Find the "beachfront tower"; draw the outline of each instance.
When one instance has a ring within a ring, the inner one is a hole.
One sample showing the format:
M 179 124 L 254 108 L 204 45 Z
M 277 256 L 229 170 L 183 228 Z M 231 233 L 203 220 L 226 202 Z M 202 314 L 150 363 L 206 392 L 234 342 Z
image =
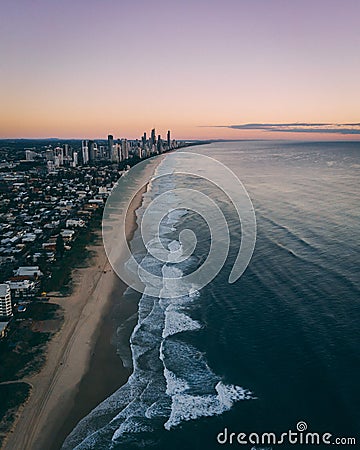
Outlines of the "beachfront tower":
M 8 284 L 0 284 L 0 318 L 6 319 L 6 320 L 11 318 L 13 314 L 12 313 L 11 295 L 10 288 Z
M 152 129 L 151 134 L 151 141 L 150 145 L 153 146 L 154 146 L 156 142 L 156 138 L 155 129 Z
M 167 146 L 169 150 L 171 147 L 171 134 L 169 129 L 167 132 Z
M 162 153 L 163 149 L 161 135 L 158 135 L 157 146 L 157 151 L 159 154 Z
M 114 143 L 114 140 L 113 135 L 108 135 L 108 150 L 107 159 L 112 159 L 112 155 Z
M 142 137 L 142 149 L 145 149 L 146 146 L 147 136 L 145 131 Z

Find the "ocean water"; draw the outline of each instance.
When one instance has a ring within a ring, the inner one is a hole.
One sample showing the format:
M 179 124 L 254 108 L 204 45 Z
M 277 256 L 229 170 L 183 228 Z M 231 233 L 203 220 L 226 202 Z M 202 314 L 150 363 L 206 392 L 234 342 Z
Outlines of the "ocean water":
M 185 151 L 212 157 L 231 169 L 244 185 L 253 203 L 257 226 L 256 246 L 251 261 L 243 275 L 232 285 L 227 281 L 240 247 L 242 232 L 238 216 L 229 198 L 216 184 L 219 173 L 208 173 L 206 165 L 200 170 L 208 180 L 182 173 L 180 169 L 191 169 L 191 157 L 187 162 L 175 152 L 166 156 L 156 170 L 137 216 L 139 225 L 152 203 L 167 191 L 173 193 L 163 198 L 170 211 L 159 223 L 148 222 L 146 231 L 138 229 L 132 243 L 132 251 L 140 266 L 138 273 L 145 286 L 148 282 L 147 271 L 167 280 L 157 295 L 127 293 L 139 299 L 138 317 L 130 342 L 133 372 L 128 382 L 81 421 L 64 443 L 63 449 L 118 449 L 149 448 L 160 449 L 275 448 L 294 448 L 296 445 L 220 444 L 216 437 L 225 430 L 236 433 L 284 432 L 295 429 L 298 422 L 306 422 L 309 431 L 356 438 L 360 443 L 360 280 L 359 271 L 360 203 L 360 142 L 327 142 L 322 143 L 253 141 L 216 143 L 190 148 Z M 184 280 L 204 263 L 210 251 L 212 238 L 225 245 L 227 233 L 221 233 L 222 222 L 209 226 L 216 209 L 198 200 L 206 214 L 202 217 L 190 208 L 197 201 L 190 189 L 209 197 L 221 210 L 226 222 L 230 247 L 226 260 L 216 277 L 200 290 L 194 281 L 188 285 L 188 293 L 183 295 Z M 174 255 L 185 246 L 178 235 L 189 228 L 196 236 L 196 245 L 189 256 L 180 262 L 161 261 L 153 256 L 153 247 L 161 245 Z

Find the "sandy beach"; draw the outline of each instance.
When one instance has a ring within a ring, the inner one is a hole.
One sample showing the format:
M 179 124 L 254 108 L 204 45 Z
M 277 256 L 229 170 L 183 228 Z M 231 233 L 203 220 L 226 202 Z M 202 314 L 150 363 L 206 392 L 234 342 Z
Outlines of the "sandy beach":
M 124 383 L 130 374 L 130 368 L 124 368 L 121 359 L 116 355 L 115 348 L 111 344 L 111 336 L 114 331 L 114 324 L 111 319 L 111 310 L 115 301 L 120 299 L 127 286 L 117 277 L 108 261 L 99 232 L 99 241 L 88 248 L 94 253 L 87 267 L 74 270 L 72 276 L 75 287 L 73 293 L 68 297 L 50 299 L 64 308 L 64 324 L 48 344 L 45 365 L 39 373 L 24 380 L 32 384 L 32 393 L 27 403 L 23 406 L 13 429 L 7 439 L 3 448 L 7 450 L 49 450 L 58 449 L 67 435 L 81 418 Z M 130 241 L 137 227 L 135 212 L 140 205 L 145 187 L 134 197 L 126 218 L 126 239 Z M 134 312 L 125 308 L 123 312 L 124 320 Z M 148 170 L 153 171 L 154 164 L 150 164 Z

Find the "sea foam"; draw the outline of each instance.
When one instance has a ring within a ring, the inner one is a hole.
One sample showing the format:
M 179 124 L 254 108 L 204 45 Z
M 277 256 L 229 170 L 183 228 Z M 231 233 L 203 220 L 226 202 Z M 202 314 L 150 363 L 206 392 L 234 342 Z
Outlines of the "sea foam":
M 152 253 L 162 245 L 173 255 L 182 251 L 180 242 L 170 234 L 187 218 L 188 211 L 184 209 L 172 209 L 157 230 L 160 239 L 145 244 L 148 253 L 133 255 L 137 263 L 129 261 L 127 265 L 128 270 L 136 272 L 145 285 L 145 291 L 139 300 L 138 311 L 138 319 L 130 338 L 133 372 L 126 384 L 103 402 L 81 421 L 65 442 L 63 448 L 67 450 L 73 449 L 106 448 L 136 441 L 141 432 L 141 442 L 152 442 L 155 430 L 170 430 L 183 422 L 220 414 L 230 409 L 235 402 L 252 398 L 251 393 L 239 386 L 223 383 L 222 379 L 209 367 L 205 353 L 197 348 L 194 334 L 204 328 L 204 324 L 199 320 L 194 320 L 191 316 L 202 296 L 194 285 L 189 285 L 187 295 L 177 296 L 185 271 L 191 268 L 198 260 L 193 256 L 180 263 L 173 263 L 171 256 L 167 262 L 156 259 Z M 144 204 L 137 212 L 138 222 L 152 197 L 166 189 L 174 187 L 173 181 L 164 179 L 160 182 L 153 178 L 144 197 Z M 188 343 L 187 335 L 190 331 L 193 344 Z M 149 295 L 157 290 L 158 295 Z M 161 173 L 161 163 L 157 170 Z

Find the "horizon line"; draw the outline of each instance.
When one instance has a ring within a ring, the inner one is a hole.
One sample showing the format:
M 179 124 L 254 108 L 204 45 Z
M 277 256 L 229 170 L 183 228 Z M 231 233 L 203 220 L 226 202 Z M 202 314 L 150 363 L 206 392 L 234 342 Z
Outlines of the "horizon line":
M 281 137 L 255 138 L 190 138 L 174 139 L 180 141 L 205 142 L 226 142 L 249 141 L 289 141 L 324 142 L 338 141 L 349 142 L 360 142 L 360 137 L 357 139 L 344 139 L 345 134 L 340 132 L 339 135 L 339 139 L 326 139 L 316 138 L 310 139 L 287 137 L 279 138 Z M 92 140 L 107 141 L 107 138 L 66 137 L 0 137 L 0 141 L 7 141 L 11 140 L 18 141 L 24 140 L 35 141 L 54 141 L 75 140 L 73 141 Z M 139 138 L 120 138 L 118 139 L 139 140 Z M 209 126 L 212 127 L 219 127 L 230 128 L 229 126 Z M 359 133 L 353 133 L 349 135 L 353 136 Z M 313 134 L 321 134 L 321 130 L 319 132 Z M 308 136 L 309 133 L 303 133 Z M 323 134 L 331 134 L 326 132 Z

